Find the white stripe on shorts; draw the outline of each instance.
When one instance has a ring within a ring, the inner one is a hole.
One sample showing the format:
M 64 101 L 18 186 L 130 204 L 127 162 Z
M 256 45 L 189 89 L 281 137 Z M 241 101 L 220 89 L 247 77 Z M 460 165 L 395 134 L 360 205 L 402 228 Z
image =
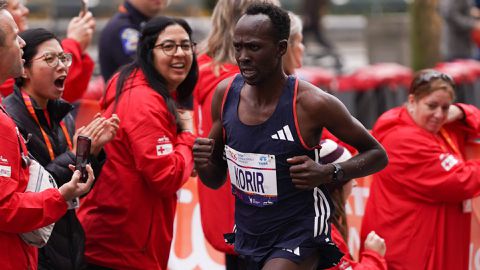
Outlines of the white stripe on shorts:
M 331 210 L 325 195 L 322 190 L 316 187 L 313 192 L 314 200 L 315 215 L 314 222 L 314 238 L 322 234 L 328 234 L 328 220 L 331 214 Z

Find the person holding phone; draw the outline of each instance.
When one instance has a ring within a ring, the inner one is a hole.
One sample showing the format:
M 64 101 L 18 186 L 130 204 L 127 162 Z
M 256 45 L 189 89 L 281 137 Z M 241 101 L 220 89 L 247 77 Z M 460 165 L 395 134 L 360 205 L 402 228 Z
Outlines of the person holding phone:
M 0 218 L 0 260 L 2 269 L 37 269 L 37 248 L 24 242 L 19 236 L 20 233 L 25 233 L 50 224 L 54 222 L 64 215 L 67 210 L 67 202 L 89 191 L 94 179 L 93 172 L 88 164 L 87 169 L 89 177 L 86 183 L 79 183 L 79 172 L 74 173 L 70 180 L 58 189 L 47 189 L 41 192 L 24 192 L 29 182 L 29 167 L 25 155 L 28 151 L 15 123 L 9 116 L 1 104 L 0 105 L 0 204 L 0 211 L 2 218 Z M 4 82 L 7 78 L 21 76 L 23 72 L 22 49 L 25 45 L 24 40 L 18 36 L 18 29 L 10 13 L 4 9 L 6 5 L 5 0 L 0 0 L 0 56 L 0 83 Z
M 94 189 L 83 200 L 78 212 L 79 217 L 87 236 L 85 255 L 91 269 L 101 269 L 105 267 L 116 269 L 167 269 L 171 243 L 173 236 L 173 224 L 177 202 L 177 192 L 188 179 L 193 169 L 192 148 L 194 141 L 192 116 L 177 107 L 190 98 L 197 80 L 198 69 L 194 51 L 195 45 L 191 37 L 192 31 L 186 20 L 161 16 L 153 19 L 145 24 L 139 41 L 136 60 L 125 67 L 113 77 L 107 87 L 102 105 L 105 109 L 104 116 L 108 117 L 113 113 L 117 113 L 122 121 L 116 137 L 104 148 L 108 157 Z
M 18 127 L 20 132 L 27 142 L 27 147 L 31 155 L 53 176 L 59 187 L 68 182 L 74 172 L 67 166 L 75 163 L 75 156 L 77 148 L 77 137 L 81 135 L 90 137 L 92 143 L 89 151 L 94 172 L 97 177 L 105 158 L 101 148 L 114 137 L 119 123 L 118 117 L 114 116 L 108 119 L 97 117 L 90 124 L 75 131 L 74 120 L 70 113 L 72 106 L 61 98 L 72 59 L 70 54 L 64 52 L 58 39 L 49 31 L 41 28 L 25 30 L 20 35 L 27 44 L 24 48 L 25 72 L 16 79 L 16 88 L 13 94 L 6 98 L 3 102 L 7 111 L 14 120 Z M 39 250 L 39 269 L 81 269 L 85 264 L 83 258 L 84 232 L 72 208 L 56 223 L 52 234 L 46 246 Z
M 79 15 L 71 19 L 67 27 L 66 38 L 61 41 L 64 51 L 72 55 L 72 62 L 69 71 L 69 75 L 65 83 L 65 90 L 62 97 L 69 102 L 73 102 L 81 98 L 87 89 L 89 81 L 92 76 L 94 68 L 94 63 L 86 50 L 92 40 L 96 25 L 96 21 L 91 12 L 86 12 L 82 9 Z M 18 26 L 20 33 L 28 29 L 28 20 L 29 10 L 24 4 L 24 0 L 7 0 L 7 9 L 12 15 Z M 13 92 L 13 88 L 14 82 L 12 78 L 0 85 L 0 96 L 6 97 Z

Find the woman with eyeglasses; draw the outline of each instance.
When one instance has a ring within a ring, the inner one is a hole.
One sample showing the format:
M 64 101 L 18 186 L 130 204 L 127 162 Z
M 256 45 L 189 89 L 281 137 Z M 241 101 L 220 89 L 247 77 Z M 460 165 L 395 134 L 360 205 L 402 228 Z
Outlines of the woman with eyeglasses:
M 13 94 L 9 95 L 3 102 L 7 111 L 14 120 L 26 142 L 29 153 L 53 176 L 59 187 L 71 179 L 73 172 L 68 166 L 75 163 L 76 139 L 79 134 L 92 137 L 91 162 L 95 175 L 98 176 L 105 157 L 101 150 L 102 146 L 114 137 L 118 124 L 118 120 L 116 116 L 108 120 L 102 117 L 98 117 L 87 126 L 80 128 L 76 131 L 74 120 L 70 113 L 72 105 L 61 99 L 72 58 L 70 54 L 64 52 L 60 43 L 54 34 L 42 28 L 25 30 L 20 36 L 27 44 L 23 49 L 23 55 L 25 70 L 23 75 L 16 79 L 16 86 Z M 70 209 L 55 225 L 53 232 L 46 246 L 39 250 L 39 269 L 80 269 L 86 265 L 83 255 L 84 249 L 84 233 L 74 209 Z
M 385 257 L 389 269 L 425 269 L 429 270 L 446 269 L 469 269 L 469 254 L 471 211 L 469 200 L 480 193 L 480 160 L 466 160 L 463 152 L 466 140 L 480 136 L 480 112 L 475 106 L 455 103 L 455 85 L 451 77 L 434 70 L 422 70 L 413 78 L 406 105 L 386 112 L 377 121 L 373 129 L 373 135 L 382 143 L 389 157 L 389 165 L 382 171 L 374 175 L 362 225 L 361 239 L 365 239 L 368 232 L 373 230 L 384 238 L 388 247 Z
M 157 17 L 146 23 L 140 36 L 135 61 L 126 66 L 109 81 L 103 101 L 105 117 L 117 112 L 122 121 L 116 137 L 105 149 L 108 158 L 94 189 L 83 200 L 78 213 L 87 235 L 86 254 L 90 269 L 166 269 L 173 235 L 173 224 L 177 201 L 177 192 L 190 176 L 193 168 L 193 160 L 192 149 L 194 141 L 192 117 L 177 108 L 189 99 L 197 80 L 198 69 L 194 51 L 194 43 L 191 38 L 192 30 L 184 20 L 166 17 Z

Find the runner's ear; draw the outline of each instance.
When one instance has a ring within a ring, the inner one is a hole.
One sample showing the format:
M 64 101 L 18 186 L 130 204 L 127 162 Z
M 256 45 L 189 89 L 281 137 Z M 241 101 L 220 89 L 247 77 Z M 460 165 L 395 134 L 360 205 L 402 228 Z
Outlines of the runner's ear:
M 278 41 L 278 52 L 280 57 L 281 57 L 285 54 L 287 50 L 288 43 L 289 42 L 285 39 Z

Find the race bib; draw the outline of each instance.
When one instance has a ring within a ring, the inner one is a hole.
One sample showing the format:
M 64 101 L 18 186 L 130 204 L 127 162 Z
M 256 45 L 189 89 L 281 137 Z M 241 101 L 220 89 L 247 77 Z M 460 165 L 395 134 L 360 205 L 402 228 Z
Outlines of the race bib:
M 278 196 L 276 170 L 275 156 L 267 154 L 243 153 L 235 150 L 226 145 L 225 147 L 225 151 L 232 187 L 232 193 L 239 199 L 245 203 L 253 206 L 262 207 L 274 204 L 277 200 Z

